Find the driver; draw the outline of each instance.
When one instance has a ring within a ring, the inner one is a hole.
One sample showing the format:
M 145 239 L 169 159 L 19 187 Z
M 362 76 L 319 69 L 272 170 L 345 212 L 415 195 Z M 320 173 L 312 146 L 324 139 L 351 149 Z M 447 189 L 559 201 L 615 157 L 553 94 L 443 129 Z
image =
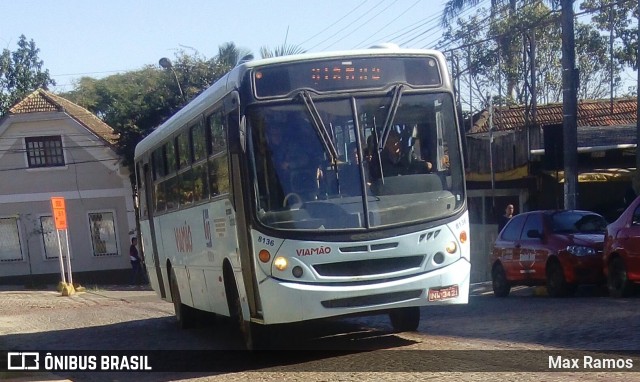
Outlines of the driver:
M 422 160 L 417 158 L 412 148 L 403 142 L 399 133 L 393 128 L 389 133 L 387 140 L 380 156 L 380 161 L 384 176 L 392 176 L 425 173 L 429 173 L 433 171 L 433 166 L 431 162 Z M 372 169 L 380 168 L 375 162 L 369 167 Z M 381 177 L 376 173 L 371 173 L 374 179 Z M 372 160 L 376 160 L 375 151 Z

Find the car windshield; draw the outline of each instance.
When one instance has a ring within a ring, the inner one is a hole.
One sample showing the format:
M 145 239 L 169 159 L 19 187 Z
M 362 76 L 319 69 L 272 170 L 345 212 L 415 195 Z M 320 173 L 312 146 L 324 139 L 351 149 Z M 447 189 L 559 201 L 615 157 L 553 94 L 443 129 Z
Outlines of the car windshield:
M 443 93 L 404 93 L 396 87 L 387 94 L 375 97 L 316 99 L 304 91 L 288 103 L 254 105 L 247 108 L 248 147 L 258 220 L 271 228 L 324 230 L 331 229 L 357 229 L 437 219 L 449 216 L 462 206 L 464 189 L 461 153 L 458 147 L 459 140 L 451 96 Z
M 606 230 L 607 222 L 603 217 L 597 214 L 589 212 L 571 211 L 564 211 L 552 215 L 552 231 L 555 233 L 569 234 L 574 233 L 602 233 Z

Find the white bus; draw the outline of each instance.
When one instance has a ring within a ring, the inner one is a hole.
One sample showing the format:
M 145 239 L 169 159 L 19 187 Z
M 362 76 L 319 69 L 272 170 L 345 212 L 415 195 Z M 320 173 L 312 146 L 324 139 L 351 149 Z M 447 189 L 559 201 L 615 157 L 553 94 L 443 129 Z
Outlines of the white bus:
M 249 349 L 260 345 L 261 334 L 269 325 L 356 314 L 388 314 L 395 331 L 417 330 L 422 306 L 468 303 L 470 268 L 469 223 L 466 202 L 461 139 L 451 80 L 442 54 L 435 51 L 378 48 L 354 51 L 295 55 L 241 63 L 136 145 L 135 156 L 143 251 L 152 288 L 163 298 L 173 302 L 179 326 L 190 326 L 198 309 L 237 319 Z

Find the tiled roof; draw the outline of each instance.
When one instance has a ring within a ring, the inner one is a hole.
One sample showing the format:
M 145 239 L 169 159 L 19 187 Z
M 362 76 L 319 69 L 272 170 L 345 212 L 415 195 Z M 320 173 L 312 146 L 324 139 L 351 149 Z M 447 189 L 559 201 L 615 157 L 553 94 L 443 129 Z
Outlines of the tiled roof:
M 43 89 L 37 89 L 29 95 L 9 109 L 9 115 L 43 112 L 64 112 L 83 126 L 111 145 L 115 144 L 118 138 L 118 134 L 108 125 L 84 108 L 76 104 Z
M 613 111 L 610 100 L 583 101 L 578 103 L 578 112 L 577 123 L 578 127 L 585 126 L 624 126 L 635 125 L 637 120 L 637 99 L 617 99 L 613 101 Z M 526 109 L 522 106 L 503 108 L 495 108 L 493 117 L 494 131 L 500 131 L 520 129 L 524 128 L 525 124 L 524 113 Z M 537 105 L 536 121 L 539 126 L 562 124 L 563 120 L 562 104 Z M 484 110 L 474 116 L 474 124 L 470 134 L 489 132 L 488 110 Z

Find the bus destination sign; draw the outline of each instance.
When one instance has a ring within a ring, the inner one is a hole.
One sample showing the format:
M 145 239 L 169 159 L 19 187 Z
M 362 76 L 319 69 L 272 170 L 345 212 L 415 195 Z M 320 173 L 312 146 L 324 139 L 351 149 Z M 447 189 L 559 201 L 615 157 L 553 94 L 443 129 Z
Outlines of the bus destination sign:
M 262 67 L 255 70 L 253 75 L 256 98 L 263 98 L 284 96 L 296 91 L 307 89 L 322 92 L 375 88 L 392 83 L 406 83 L 413 86 L 440 86 L 442 82 L 437 62 L 433 57 L 399 57 L 371 58 L 363 57 L 361 58 L 339 59 L 316 61 L 311 61 Z

